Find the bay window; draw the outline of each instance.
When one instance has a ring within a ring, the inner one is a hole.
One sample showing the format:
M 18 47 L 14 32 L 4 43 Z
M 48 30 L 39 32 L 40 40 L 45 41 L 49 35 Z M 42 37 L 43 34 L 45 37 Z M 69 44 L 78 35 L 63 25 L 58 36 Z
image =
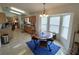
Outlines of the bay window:
M 51 32 L 59 34 L 62 38 L 67 39 L 68 35 L 69 27 L 70 22 L 71 14 L 64 14 L 64 15 L 50 16 L 48 17 L 50 18 L 45 17 L 41 17 L 41 31 L 44 32 L 48 31 Z
M 68 35 L 69 27 L 70 19 L 70 15 L 64 15 L 62 19 L 62 23 L 61 30 L 61 37 L 64 37 L 62 38 L 67 39 Z
M 60 21 L 60 16 L 56 16 L 54 17 L 50 17 L 49 24 L 49 30 L 50 32 L 59 33 L 59 29 Z

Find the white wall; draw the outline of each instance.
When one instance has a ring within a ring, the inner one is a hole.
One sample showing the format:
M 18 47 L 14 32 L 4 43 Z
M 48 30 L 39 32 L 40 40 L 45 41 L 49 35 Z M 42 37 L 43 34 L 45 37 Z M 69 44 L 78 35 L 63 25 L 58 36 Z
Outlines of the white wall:
M 3 12 L 1 5 L 0 7 L 0 12 Z
M 18 17 L 19 21 L 18 19 L 19 24 L 19 28 L 22 29 L 22 23 L 23 25 L 22 16 L 19 15 Z

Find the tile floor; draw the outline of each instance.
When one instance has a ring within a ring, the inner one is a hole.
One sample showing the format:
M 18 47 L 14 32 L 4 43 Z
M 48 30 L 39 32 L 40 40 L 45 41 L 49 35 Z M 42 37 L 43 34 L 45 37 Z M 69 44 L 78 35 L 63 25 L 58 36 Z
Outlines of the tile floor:
M 30 50 L 26 44 L 26 42 L 31 40 L 31 36 L 30 35 L 26 33 L 22 33 L 21 30 L 18 29 L 14 31 L 13 34 L 13 39 L 11 39 L 10 43 L 5 45 L 2 45 L 0 48 L 0 55 L 33 55 L 32 51 Z M 64 55 L 63 51 L 64 51 L 63 47 L 58 41 L 54 41 L 54 43 L 62 47 L 60 49 L 56 54 L 57 55 Z

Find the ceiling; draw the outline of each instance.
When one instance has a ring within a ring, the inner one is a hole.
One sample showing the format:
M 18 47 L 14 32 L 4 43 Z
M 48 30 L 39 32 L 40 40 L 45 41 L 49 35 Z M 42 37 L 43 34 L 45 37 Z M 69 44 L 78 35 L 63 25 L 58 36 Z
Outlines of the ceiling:
M 36 11 L 41 11 L 43 8 L 43 4 L 41 3 L 0 3 L 1 6 L 6 7 L 13 7 L 18 8 L 25 11 L 29 13 L 38 12 Z M 46 3 L 45 7 L 46 5 L 46 10 L 48 10 L 55 7 L 63 5 L 66 5 L 63 3 Z
M 15 7 L 21 9 L 29 13 L 40 11 L 43 9 L 43 4 L 41 3 L 0 3 L 1 6 L 6 7 L 12 7 L 10 6 Z M 60 3 L 46 3 L 46 5 L 45 5 L 47 10 L 51 8 L 58 7 L 56 6 L 65 5 L 62 3 L 63 4 Z

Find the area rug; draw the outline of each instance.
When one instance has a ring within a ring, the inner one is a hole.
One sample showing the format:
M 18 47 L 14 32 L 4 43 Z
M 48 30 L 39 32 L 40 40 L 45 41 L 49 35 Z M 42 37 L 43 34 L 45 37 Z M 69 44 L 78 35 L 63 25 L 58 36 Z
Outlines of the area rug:
M 32 51 L 34 55 L 55 55 L 58 51 L 60 48 L 59 46 L 53 43 L 50 45 L 51 50 L 50 52 L 48 47 L 42 47 L 44 48 L 39 47 L 39 43 L 40 42 L 36 42 L 38 45 L 37 44 L 36 49 L 34 49 L 35 45 L 34 41 L 30 40 L 32 41 L 26 42 L 26 43 L 28 46 Z M 50 42 L 47 43 L 50 44 Z

